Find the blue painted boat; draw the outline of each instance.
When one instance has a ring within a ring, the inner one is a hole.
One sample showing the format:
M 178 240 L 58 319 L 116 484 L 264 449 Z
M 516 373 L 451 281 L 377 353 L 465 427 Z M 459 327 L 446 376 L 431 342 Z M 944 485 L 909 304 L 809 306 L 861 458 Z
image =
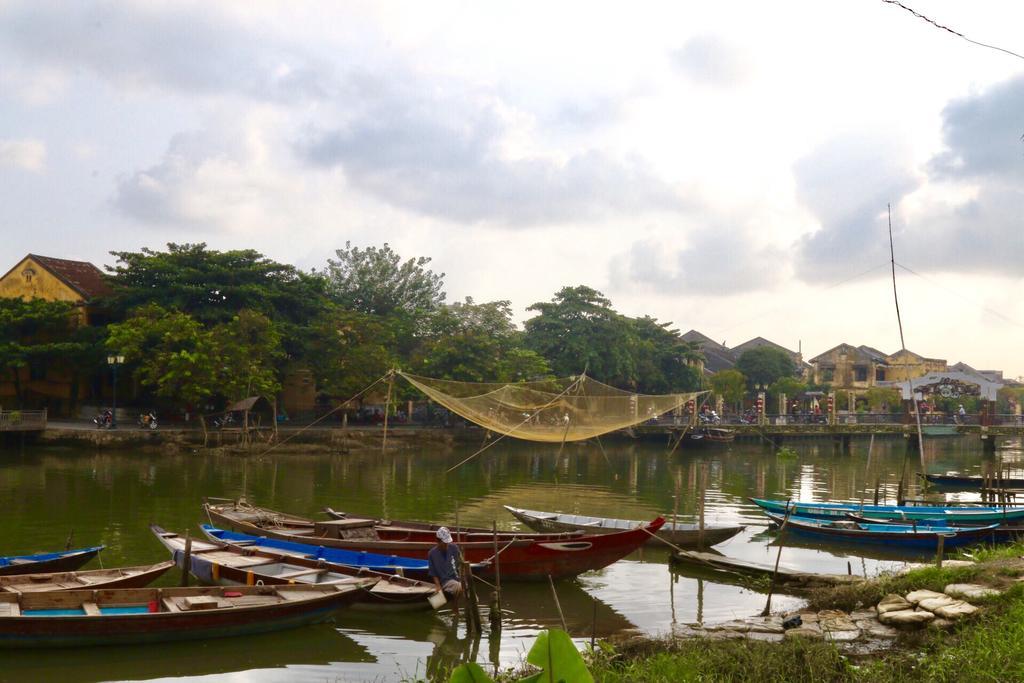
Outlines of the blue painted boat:
M 874 505 L 854 503 L 830 503 L 772 500 L 749 498 L 749 500 L 767 512 L 784 516 L 788 510 L 793 515 L 807 518 L 832 520 L 845 518 L 850 514 L 877 519 L 900 521 L 927 520 L 945 520 L 951 527 L 961 524 L 976 525 L 999 524 L 1024 521 L 1024 507 L 980 506 L 967 507 L 912 505 Z
M 104 546 L 91 547 L 50 553 L 0 557 L 0 576 L 73 571 L 84 565 L 99 554 Z
M 401 574 L 411 578 L 432 581 L 427 574 L 427 561 L 391 555 L 385 555 L 326 547 L 252 535 L 220 529 L 208 524 L 201 524 L 200 527 L 205 535 L 212 540 L 243 547 L 251 547 L 273 551 L 282 554 L 292 554 L 307 559 L 318 560 L 391 574 Z
M 862 523 L 851 520 L 824 520 L 790 515 L 787 521 L 785 516 L 766 512 L 769 519 L 781 526 L 785 521 L 787 533 L 826 539 L 843 543 L 861 543 L 930 549 L 936 549 L 941 536 L 945 548 L 953 548 L 993 541 L 999 525 L 995 524 L 983 527 L 966 528 L 914 525 Z

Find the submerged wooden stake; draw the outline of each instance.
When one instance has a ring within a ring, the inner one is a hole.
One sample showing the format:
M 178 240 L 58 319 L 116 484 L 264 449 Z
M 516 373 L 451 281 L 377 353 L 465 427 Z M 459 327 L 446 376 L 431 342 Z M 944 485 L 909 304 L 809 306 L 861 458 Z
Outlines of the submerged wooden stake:
M 562 611 L 556 589 L 552 577 L 548 573 L 548 577 L 555 605 L 559 614 L 563 630 L 568 633 L 568 630 L 563 612 Z
M 936 561 L 936 567 L 941 568 L 943 564 L 944 550 L 944 535 L 940 534 L 938 537 L 938 541 Z
M 492 633 L 500 632 L 502 627 L 501 620 L 501 585 L 500 562 L 500 556 L 498 548 L 498 540 L 496 526 L 496 520 L 492 520 L 492 527 L 494 558 L 495 572 L 495 588 L 492 599 L 490 617 L 490 625 Z
M 784 532 L 788 524 L 792 510 L 787 500 L 786 513 L 777 538 L 779 546 L 775 563 L 767 596 L 766 604 L 761 616 L 770 616 L 771 604 L 773 593 L 775 587 L 784 541 Z
M 188 530 L 186 530 L 185 541 L 185 546 L 183 558 L 182 573 L 180 583 L 181 586 L 188 587 L 189 583 L 191 559 L 191 555 L 192 541 Z

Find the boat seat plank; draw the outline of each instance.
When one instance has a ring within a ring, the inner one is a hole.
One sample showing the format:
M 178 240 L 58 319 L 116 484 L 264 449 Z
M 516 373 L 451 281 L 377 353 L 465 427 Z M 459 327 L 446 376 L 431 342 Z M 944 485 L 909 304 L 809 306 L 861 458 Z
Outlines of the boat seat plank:
M 231 604 L 237 607 L 241 607 L 262 606 L 278 604 L 283 601 L 276 595 L 247 595 L 236 598 L 232 598 Z
M 0 616 L 20 616 L 21 612 L 19 604 L 16 602 L 9 602 L 7 603 L 0 603 Z
M 281 591 L 279 594 L 282 599 L 289 601 L 294 601 L 305 600 L 324 596 L 325 593 L 317 591 Z
M 282 573 L 276 577 L 280 579 L 292 579 L 297 577 L 326 572 L 328 570 L 321 568 L 305 568 L 300 570 Z
M 100 616 L 101 612 L 98 606 L 93 602 L 85 602 L 81 604 L 83 610 L 87 616 Z
M 164 608 L 169 612 L 180 612 L 181 610 L 175 600 L 171 598 L 163 598 L 162 601 Z

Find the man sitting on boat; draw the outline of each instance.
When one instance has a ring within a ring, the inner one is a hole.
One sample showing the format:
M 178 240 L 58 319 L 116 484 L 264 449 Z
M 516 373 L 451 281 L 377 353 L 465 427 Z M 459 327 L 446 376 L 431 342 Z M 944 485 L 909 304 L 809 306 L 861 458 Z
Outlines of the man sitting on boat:
M 453 612 L 456 619 L 458 618 L 458 599 L 462 592 L 462 586 L 459 576 L 459 568 L 461 561 L 461 553 L 457 545 L 452 542 L 452 537 L 447 527 L 441 527 L 436 531 L 437 543 L 428 553 L 428 573 L 439 591 L 443 591 L 446 597 L 453 601 Z

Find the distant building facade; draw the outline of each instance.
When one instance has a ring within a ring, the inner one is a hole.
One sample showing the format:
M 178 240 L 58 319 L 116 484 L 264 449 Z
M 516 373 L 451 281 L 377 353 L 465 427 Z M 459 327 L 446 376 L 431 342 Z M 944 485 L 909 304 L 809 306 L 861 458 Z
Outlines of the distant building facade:
M 0 278 L 0 298 L 40 299 L 48 301 L 63 301 L 73 304 L 78 325 L 105 325 L 107 320 L 98 302 L 112 292 L 98 267 L 87 262 L 28 254 Z M 54 414 L 70 414 L 80 400 L 88 396 L 92 391 L 91 380 L 96 373 L 86 373 L 65 363 L 31 364 L 18 370 L 17 386 L 21 387 L 25 407 L 39 408 L 46 407 Z M 0 381 L 0 406 L 9 407 L 17 396 L 16 384 L 8 373 Z

